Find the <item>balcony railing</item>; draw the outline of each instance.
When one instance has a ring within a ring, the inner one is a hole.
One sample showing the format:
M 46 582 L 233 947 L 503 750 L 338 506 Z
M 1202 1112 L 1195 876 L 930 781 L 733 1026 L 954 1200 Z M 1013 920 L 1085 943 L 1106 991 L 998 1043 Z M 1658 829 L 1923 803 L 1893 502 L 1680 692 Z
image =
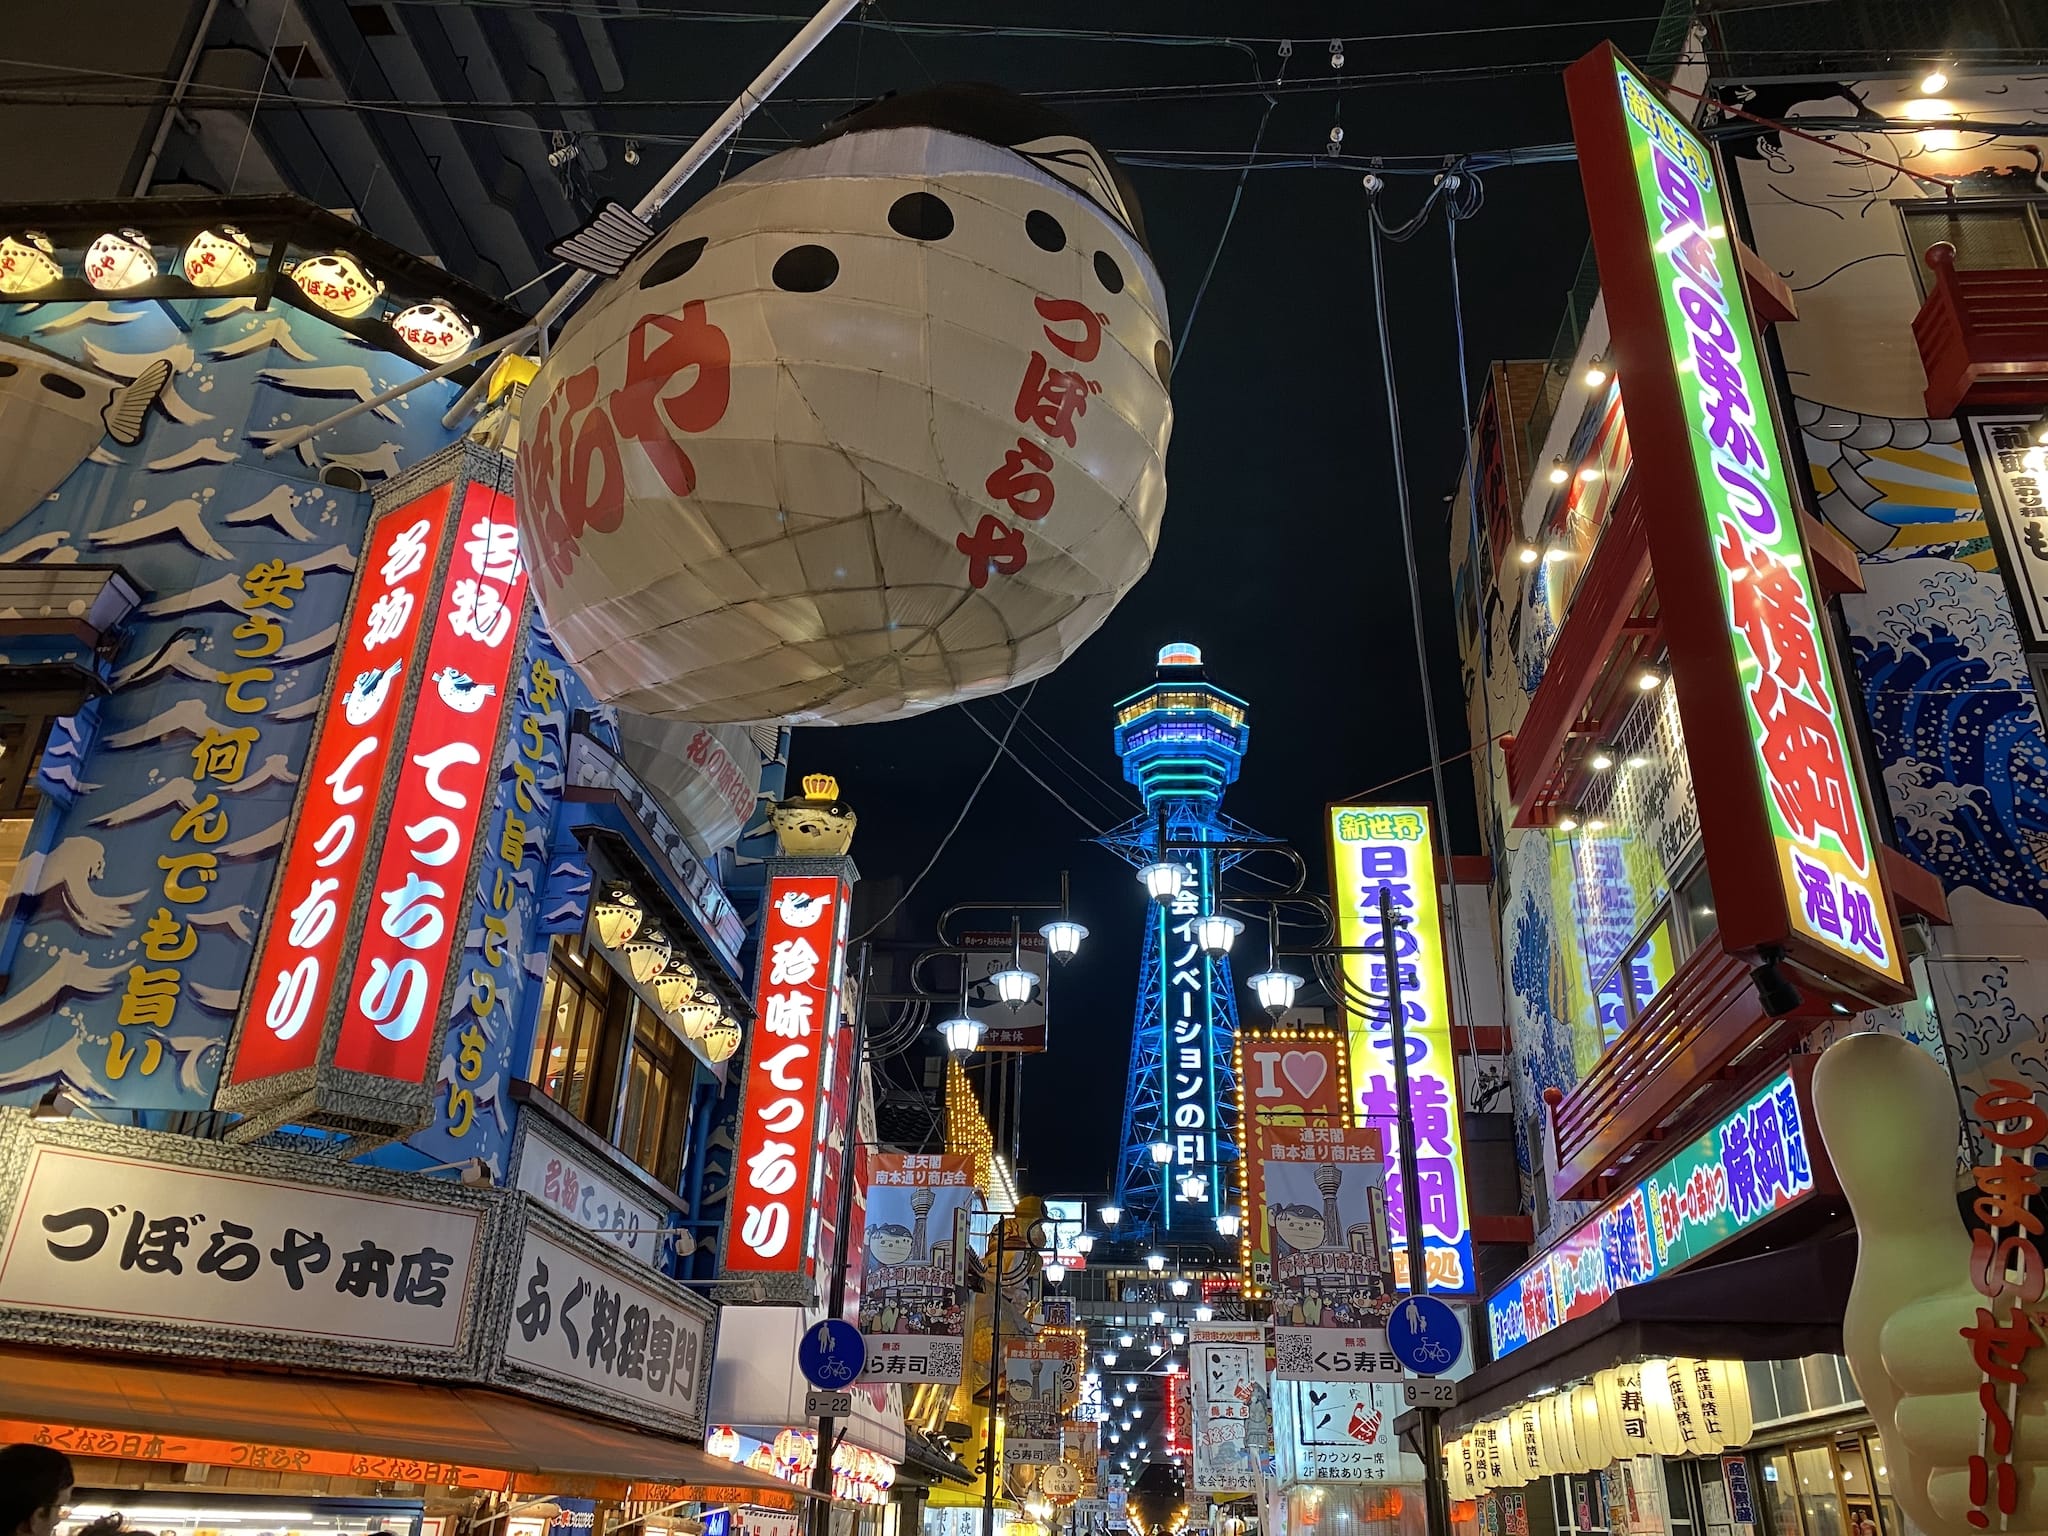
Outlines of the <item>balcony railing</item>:
M 1924 399 L 1929 417 L 1950 417 L 1963 406 L 2033 405 L 2048 402 L 2048 268 L 1958 269 L 1953 245 L 1942 241 L 1928 248 L 1925 259 L 1936 281 L 1912 326 L 1928 381 Z

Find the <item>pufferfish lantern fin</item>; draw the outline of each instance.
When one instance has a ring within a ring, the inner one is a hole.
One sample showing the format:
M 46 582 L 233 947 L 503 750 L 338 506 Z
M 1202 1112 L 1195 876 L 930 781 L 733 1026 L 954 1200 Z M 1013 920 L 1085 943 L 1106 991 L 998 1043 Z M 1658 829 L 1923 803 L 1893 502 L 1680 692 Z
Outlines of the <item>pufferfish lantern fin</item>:
M 1127 228 L 1135 229 L 1135 219 L 1103 155 L 1092 144 L 1076 137 L 1047 137 L 1013 145 L 1014 151 L 1048 173 L 1062 180 L 1099 204 Z
M 552 255 L 577 268 L 604 277 L 614 277 L 656 238 L 656 231 L 638 215 L 615 201 L 604 202 L 583 226 L 549 248 Z

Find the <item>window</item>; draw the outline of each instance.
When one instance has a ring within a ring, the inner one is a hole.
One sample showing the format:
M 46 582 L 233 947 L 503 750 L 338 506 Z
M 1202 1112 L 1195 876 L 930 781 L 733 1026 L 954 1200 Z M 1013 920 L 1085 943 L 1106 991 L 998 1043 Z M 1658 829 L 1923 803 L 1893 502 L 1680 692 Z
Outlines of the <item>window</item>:
M 1924 297 L 1934 287 L 1934 274 L 1924 261 L 1927 249 L 1943 241 L 1955 247 L 1955 266 L 1959 271 L 2034 268 L 2044 266 L 2044 232 L 2040 206 L 2023 202 L 1950 203 L 1940 199 L 1929 199 L 1926 205 L 1902 204 L 1901 208 L 1915 274 Z
M 1671 980 L 1680 964 L 1717 931 L 1704 862 L 1696 864 L 1678 883 L 1675 897 L 1657 908 L 1648 924 L 1623 948 L 1619 956 L 1595 983 L 1594 995 L 1604 1041 L 1611 1043 L 1640 1015 Z
M 537 1027 L 529 1079 L 567 1112 L 606 1130 L 611 1102 L 608 1082 L 594 1094 L 612 988 L 612 971 L 579 937 L 558 937 L 553 941 Z
M 633 1161 L 668 1186 L 673 1186 L 680 1171 L 683 1126 L 688 1118 L 688 1094 L 694 1067 L 680 1039 L 635 997 L 629 1001 L 632 1025 L 623 1098 L 615 1144 Z

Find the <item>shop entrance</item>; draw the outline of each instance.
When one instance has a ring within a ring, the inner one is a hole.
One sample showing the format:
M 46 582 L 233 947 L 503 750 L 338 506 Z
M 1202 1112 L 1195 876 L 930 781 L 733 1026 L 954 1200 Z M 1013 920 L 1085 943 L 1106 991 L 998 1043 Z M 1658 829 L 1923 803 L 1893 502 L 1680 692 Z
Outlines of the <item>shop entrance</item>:
M 1772 1536 L 1910 1536 L 1893 1496 L 1881 1442 L 1873 1435 L 1851 1431 L 1758 1453 L 1755 1458 L 1761 1472 L 1761 1499 Z

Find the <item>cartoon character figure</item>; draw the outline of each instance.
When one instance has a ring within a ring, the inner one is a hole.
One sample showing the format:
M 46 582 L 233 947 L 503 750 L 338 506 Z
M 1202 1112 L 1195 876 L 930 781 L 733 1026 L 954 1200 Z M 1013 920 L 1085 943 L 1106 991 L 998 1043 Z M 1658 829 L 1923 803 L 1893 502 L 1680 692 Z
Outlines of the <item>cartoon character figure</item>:
M 1285 1204 L 1270 1207 L 1269 1222 L 1277 1241 L 1284 1245 L 1278 1252 L 1306 1252 L 1332 1245 L 1332 1233 L 1322 1213 L 1305 1204 Z
M 869 1229 L 867 1234 L 870 1257 L 879 1265 L 893 1267 L 910 1261 L 915 1250 L 915 1241 L 912 1232 L 900 1223 L 887 1223 Z
M 477 713 L 498 690 L 495 686 L 480 683 L 454 666 L 447 666 L 433 676 L 440 699 L 451 708 L 465 714 Z
M 365 726 L 381 711 L 404 664 L 402 659 L 380 669 L 374 667 L 359 674 L 345 696 L 343 705 L 345 717 L 350 725 L 357 727 Z
M 0 493 L 0 532 L 11 527 L 44 501 L 108 437 L 124 447 L 140 442 L 148 412 L 172 378 L 173 364 L 163 357 L 152 362 L 128 383 L 69 361 L 20 338 L 0 340 L 0 459 L 9 469 Z

